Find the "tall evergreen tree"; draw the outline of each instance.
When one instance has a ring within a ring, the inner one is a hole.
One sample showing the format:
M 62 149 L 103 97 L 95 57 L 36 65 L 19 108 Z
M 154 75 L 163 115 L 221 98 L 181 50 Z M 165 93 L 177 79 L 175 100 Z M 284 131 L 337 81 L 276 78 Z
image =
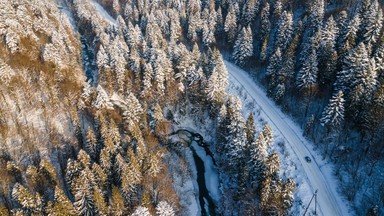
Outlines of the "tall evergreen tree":
M 313 49 L 308 58 L 304 63 L 303 66 L 297 75 L 297 81 L 296 79 L 297 87 L 301 90 L 305 90 L 305 94 L 309 95 L 314 94 L 313 89 L 317 83 L 318 71 L 318 64 L 316 51 Z
M 242 20 L 244 24 L 244 26 L 250 25 L 254 20 L 258 12 L 259 6 L 259 0 L 249 0 L 244 4 L 243 9 L 242 16 L 243 16 Z
M 293 34 L 293 24 L 292 13 L 290 12 L 284 11 L 279 20 L 276 34 L 275 47 L 280 49 L 283 53 L 285 50 L 291 42 Z
M 270 33 L 271 25 L 269 18 L 270 14 L 270 6 L 268 2 L 265 2 L 264 6 L 261 11 L 260 30 L 260 35 L 262 39 L 263 40 L 264 40 L 266 36 Z
M 96 158 L 95 157 L 98 152 L 98 145 L 96 137 L 92 129 L 89 127 L 87 132 L 86 139 L 87 148 L 89 152 L 92 157 L 92 158 Z
M 271 92 L 274 87 L 277 86 L 278 82 L 277 81 L 278 75 L 283 66 L 282 55 L 279 47 L 274 53 L 269 60 L 269 63 L 267 67 L 266 74 L 266 75 L 269 80 L 269 92 Z
M 229 8 L 228 14 L 227 14 L 224 25 L 224 29 L 227 35 L 227 39 L 229 43 L 233 43 L 235 39 L 237 31 L 237 18 L 235 12 L 234 6 L 232 4 Z
M 54 197 L 54 202 L 52 206 L 47 209 L 48 216 L 67 216 L 65 215 L 71 216 L 75 216 L 76 214 L 75 210 L 73 207 L 71 202 L 61 189 L 57 186 L 56 185 Z
M 264 179 L 263 178 L 262 172 L 263 174 L 265 167 L 265 161 L 267 157 L 267 147 L 263 133 L 260 133 L 255 141 L 251 144 L 250 149 L 250 157 L 248 163 L 248 165 L 250 168 L 251 183 L 254 184 L 259 184 L 260 180 Z
M 126 215 L 124 201 L 124 199 L 119 190 L 116 186 L 112 186 L 112 191 L 111 204 L 109 207 L 110 211 L 109 209 L 110 214 L 121 216 Z
M 42 208 L 42 203 L 40 195 L 37 192 L 35 196 L 26 188 L 18 183 L 16 183 L 13 188 L 12 191 L 12 198 L 18 202 L 21 206 L 25 214 L 41 214 Z
M 138 207 L 137 207 L 131 216 L 151 216 L 147 207 L 140 206 Z
M 376 66 L 374 60 L 370 60 L 367 51 L 365 44 L 360 42 L 359 46 L 349 52 L 349 54 L 345 58 L 343 64 L 343 70 L 339 73 L 337 77 L 337 81 L 335 84 L 336 89 L 346 92 L 347 98 L 350 102 L 350 106 L 354 106 L 355 110 L 356 111 L 370 103 L 372 98 L 373 93 L 377 87 L 377 81 Z
M 160 201 L 156 207 L 156 215 L 161 216 L 174 216 L 175 214 L 173 207 L 165 201 L 161 201 L 161 203 Z
M 234 46 L 233 57 L 237 65 L 244 66 L 249 58 L 253 55 L 253 41 L 252 32 L 250 27 L 249 25 L 246 29 L 244 26 L 236 41 Z
M 81 173 L 74 183 L 74 187 L 73 188 L 75 201 L 74 204 L 77 214 L 84 216 L 90 216 L 94 215 L 95 209 L 94 210 L 93 188 L 93 180 L 94 178 L 89 168 L 87 166 Z
M 369 42 L 376 42 L 377 39 L 380 34 L 381 29 L 383 20 L 383 12 L 377 0 L 364 0 L 362 3 L 361 12 L 360 10 L 361 22 L 359 34 L 361 38 L 360 42 L 361 41 L 365 42 L 366 44 Z
M 215 49 L 212 59 L 213 70 L 207 82 L 206 93 L 210 101 L 214 102 L 215 105 L 219 107 L 220 105 L 224 103 L 226 93 L 226 89 L 228 84 L 228 72 L 224 64 L 223 60 L 219 51 Z
M 229 164 L 235 169 L 240 162 L 243 158 L 243 156 L 246 144 L 245 122 L 241 114 L 241 104 L 240 99 L 236 98 L 230 98 L 228 102 L 228 112 L 230 123 L 228 126 L 228 141 L 226 149 L 227 149 L 227 153 L 229 160 Z
M 344 96 L 342 91 L 338 91 L 338 93 L 331 98 L 328 104 L 323 112 L 322 118 L 320 119 L 322 126 L 326 126 L 332 129 L 337 130 L 343 125 L 344 117 L 344 112 L 345 110 L 344 105 L 345 101 L 343 97 Z
M 95 190 L 93 194 L 94 199 L 95 203 L 95 211 L 96 211 L 98 215 L 103 216 L 107 216 L 108 214 L 108 207 L 104 199 L 102 191 L 98 190 Z

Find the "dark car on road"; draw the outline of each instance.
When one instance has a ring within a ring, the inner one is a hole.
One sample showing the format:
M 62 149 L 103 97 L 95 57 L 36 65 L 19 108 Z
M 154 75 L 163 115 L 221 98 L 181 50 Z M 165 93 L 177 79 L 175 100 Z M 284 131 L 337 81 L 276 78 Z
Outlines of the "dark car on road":
M 311 162 L 311 158 L 309 156 L 305 156 L 305 160 L 309 163 Z

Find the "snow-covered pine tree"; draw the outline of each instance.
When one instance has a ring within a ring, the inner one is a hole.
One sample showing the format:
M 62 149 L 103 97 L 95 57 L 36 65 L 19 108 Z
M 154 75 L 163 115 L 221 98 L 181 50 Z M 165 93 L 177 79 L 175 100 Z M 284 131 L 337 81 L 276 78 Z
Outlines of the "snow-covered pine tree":
M 268 2 L 265 2 L 263 7 L 261 11 L 260 29 L 260 35 L 262 40 L 265 40 L 265 37 L 270 33 L 271 25 L 269 18 L 270 14 L 270 6 Z
M 215 146 L 215 149 L 218 154 L 220 160 L 224 158 L 223 156 L 225 152 L 225 145 L 227 142 L 227 138 L 229 121 L 226 104 L 222 104 L 218 112 L 218 124 L 217 128 L 216 137 L 217 142 Z
M 124 203 L 124 199 L 120 191 L 116 186 L 112 186 L 112 191 L 111 204 L 109 207 L 109 213 L 115 215 L 120 216 L 127 215 L 126 213 L 126 209 Z
M 273 16 L 278 19 L 281 15 L 283 11 L 283 5 L 282 0 L 276 0 L 275 2 L 274 0 L 272 7 L 273 5 Z
M 42 203 L 40 195 L 37 193 L 34 195 L 26 188 L 18 183 L 17 183 L 13 186 L 12 193 L 12 198 L 18 202 L 21 206 L 23 208 L 23 212 L 28 215 L 29 214 L 41 214 L 42 208 Z
M 267 157 L 267 147 L 263 133 L 260 133 L 256 139 L 250 146 L 250 157 L 248 163 L 248 164 L 250 171 L 250 175 L 251 183 L 254 184 L 258 184 L 260 180 L 261 180 L 263 175 L 262 174 L 265 168 L 265 161 Z
M 105 172 L 109 175 L 111 174 L 112 165 L 111 160 L 111 155 L 107 148 L 103 148 L 100 153 L 100 165 Z
M 374 53 L 374 55 L 373 55 L 375 60 L 377 72 L 379 74 L 383 74 L 384 68 L 384 43 L 381 45 L 380 45 Z
M 296 190 L 296 186 L 294 180 L 290 178 L 283 183 L 281 194 L 283 201 L 283 207 L 285 211 L 289 210 L 293 205 L 294 201 L 294 191 Z
M 122 177 L 122 174 L 127 165 L 124 158 L 122 157 L 120 153 L 118 153 L 115 158 L 115 162 L 113 168 L 115 174 L 116 174 L 115 176 L 118 182 L 119 180 L 120 182 L 120 178 Z
M 179 19 L 177 13 L 174 11 L 173 10 L 171 14 L 170 12 L 170 39 L 171 43 L 173 42 L 177 42 L 181 39 L 182 33 L 182 31 Z M 160 35 L 161 37 L 161 34 Z
M 355 49 L 351 50 L 344 60 L 343 65 L 343 70 L 338 73 L 337 80 L 334 87 L 338 90 L 342 90 L 345 94 L 347 99 L 351 102 L 350 106 L 355 106 L 356 109 L 360 106 L 365 106 L 370 103 L 373 93 L 377 87 L 378 82 L 377 81 L 376 65 L 373 59 L 370 60 L 366 47 L 364 43 L 360 43 Z
M 154 178 L 158 175 L 162 168 L 161 165 L 161 157 L 159 153 L 157 152 L 152 152 L 150 153 L 149 154 L 148 164 L 148 168 L 147 172 L 150 176 Z
M 224 20 L 222 12 L 222 10 L 221 6 L 219 6 L 216 12 L 216 18 L 215 35 L 219 38 L 221 38 L 221 36 L 224 32 Z
M 241 103 L 239 98 L 234 98 L 230 97 L 228 101 L 228 113 L 230 122 L 228 126 L 228 142 L 226 148 L 227 155 L 229 160 L 229 163 L 234 170 L 237 165 L 241 163 L 244 158 L 244 152 L 246 145 L 247 140 L 246 139 L 245 127 L 245 123 L 241 113 Z
M 77 158 L 80 166 L 82 170 L 86 168 L 90 168 L 91 162 L 91 160 L 88 154 L 82 149 L 78 152 Z
M 267 122 L 266 124 L 264 124 L 262 132 L 263 134 L 266 147 L 267 148 L 269 148 L 273 143 L 273 131 L 271 127 Z
M 153 70 L 152 65 L 149 63 L 145 63 L 143 69 L 144 67 L 143 76 L 143 89 L 141 93 L 142 97 L 151 97 L 152 93 L 152 88 Z
M 338 57 L 336 49 L 336 38 L 338 37 L 339 31 L 337 24 L 333 18 L 333 16 L 330 16 L 327 21 L 322 30 L 322 35 L 320 45 L 319 56 L 318 58 L 319 64 L 318 68 L 321 73 L 319 73 L 319 83 L 324 86 L 334 82 L 336 71 Z
M 206 90 L 205 90 L 209 100 L 215 104 L 218 105 L 222 104 L 224 102 L 225 90 L 225 86 L 223 85 L 223 81 L 227 80 L 226 78 L 223 80 L 219 79 L 221 78 L 225 78 L 220 74 L 224 72 L 217 69 L 217 67 L 214 67 L 213 71 L 207 82 L 207 86 Z
M 125 35 L 124 35 L 128 45 L 130 49 L 138 49 L 138 48 L 141 44 L 141 42 L 143 38 L 141 31 L 138 25 L 134 26 L 131 22 L 128 22 L 128 30 Z
M 344 95 L 342 91 L 338 91 L 330 100 L 328 104 L 325 108 L 323 112 L 322 117 L 320 120 L 322 126 L 325 126 L 333 130 L 339 130 L 343 124 L 344 120 L 345 104 L 344 106 L 345 101 L 343 97 L 344 97 Z
M 92 95 L 94 91 L 94 88 L 90 85 L 91 81 L 90 80 L 87 82 L 83 82 L 83 91 L 78 102 L 78 108 L 81 110 L 85 109 L 86 107 L 90 107 L 91 103 Z M 1 74 L 0 76 L 1 78 Z
M 139 101 L 135 96 L 133 93 L 129 93 L 126 100 L 127 101 L 126 104 L 127 106 L 125 110 L 124 108 L 123 117 L 126 122 L 127 122 L 130 127 L 134 124 L 139 122 L 140 117 L 143 110 L 142 106 Z
M 95 108 L 100 110 L 105 109 L 113 109 L 113 104 L 111 102 L 109 97 L 107 93 L 101 85 L 98 85 L 97 90 L 97 95 L 96 100 L 95 100 L 93 105 Z
M 125 166 L 123 172 L 121 182 L 121 189 L 123 194 L 126 199 L 131 200 L 132 200 L 135 195 L 135 191 L 137 186 L 137 184 L 139 184 L 142 179 L 141 167 L 140 162 L 135 154 L 134 154 L 132 148 L 128 149 L 129 162 L 127 166 Z
M 353 18 L 347 26 L 345 33 L 343 37 L 344 47 L 347 43 L 349 47 L 353 47 L 356 45 L 357 41 L 357 35 L 360 27 L 361 19 L 359 15 L 358 14 L 353 17 Z M 347 51 L 346 47 L 343 48 Z
M 71 201 L 69 199 L 64 193 L 62 189 L 57 186 L 55 188 L 54 201 L 53 205 L 46 210 L 48 214 L 48 216 L 64 216 L 66 215 L 71 216 L 75 216 L 76 214 L 75 210 L 72 205 Z
M 277 77 L 281 70 L 283 65 L 282 64 L 282 55 L 279 47 L 278 47 L 274 54 L 273 54 L 269 60 L 269 63 L 266 70 L 266 75 L 269 80 L 269 91 L 270 93 L 277 84 L 278 84 L 277 79 Z
M 361 22 L 360 29 L 358 33 L 360 40 L 361 41 L 365 42 L 367 44 L 373 42 L 373 43 L 377 41 L 382 26 L 383 18 L 383 12 L 378 2 L 378 0 L 364 0 L 362 4 L 361 10 L 360 12 Z
M 151 216 L 151 215 L 147 207 L 139 206 L 138 206 L 133 213 L 133 214 L 130 215 L 132 216 Z
M 130 70 L 134 73 L 136 79 L 135 81 L 137 85 L 139 85 L 140 75 L 139 76 L 140 68 L 140 61 L 141 59 L 137 49 L 134 47 L 130 49 L 130 51 L 128 59 L 128 66 Z
M 65 180 L 71 192 L 73 192 L 75 184 L 75 182 L 77 178 L 80 174 L 81 170 L 81 167 L 77 160 L 68 159 L 66 171 L 65 178 Z
M 284 83 L 280 84 L 277 84 L 277 85 L 274 90 L 273 94 L 273 98 L 276 102 L 280 102 L 280 101 L 284 96 L 286 92 L 286 88 Z
M 215 49 L 213 52 L 211 65 L 212 63 L 213 67 L 213 71 L 211 71 L 211 74 L 207 82 L 207 86 L 205 90 L 209 100 L 213 102 L 214 102 L 215 106 L 220 107 L 224 102 L 226 93 L 226 89 L 228 84 L 228 72 L 225 66 L 221 55 L 219 51 Z
M 103 216 L 107 216 L 108 214 L 108 207 L 104 198 L 104 196 L 101 190 L 95 190 L 93 194 L 94 199 L 95 203 L 95 212 L 97 212 L 97 215 Z
M 153 64 L 154 77 L 155 85 L 157 91 L 155 92 L 159 95 L 163 95 L 165 92 L 165 80 L 166 72 L 163 63 L 166 59 L 167 58 L 164 52 L 161 50 L 162 51 L 157 51 L 157 57 Z
M 281 70 L 279 70 L 277 74 L 277 78 L 276 82 L 277 86 L 275 87 L 274 94 L 273 94 L 276 101 L 279 101 L 279 98 L 283 97 L 285 92 L 285 88 L 291 86 L 294 77 L 295 69 L 296 57 L 297 53 L 296 50 L 299 44 L 299 33 L 297 33 L 294 37 L 292 41 L 282 58 L 283 59 L 284 59 Z
M 231 43 L 233 43 L 236 37 L 237 29 L 237 19 L 235 11 L 234 6 L 231 4 L 229 8 L 228 14 L 227 14 L 224 25 L 224 29 L 226 33 L 228 42 Z
M 203 25 L 202 34 L 202 39 L 203 43 L 207 46 L 210 46 L 215 43 L 214 29 L 210 29 L 209 25 L 207 23 Z
M 110 135 L 113 141 L 116 146 L 120 146 L 121 139 L 121 135 L 120 134 L 118 124 L 117 126 L 115 122 L 112 118 L 110 121 L 109 128 L 109 137 Z
M 14 70 L 7 64 L 1 59 L 0 60 L 0 82 L 6 84 L 4 85 L 8 85 L 12 78 L 15 74 Z
M 293 34 L 293 22 L 292 13 L 288 11 L 284 11 L 279 20 L 276 34 L 275 47 L 280 49 L 281 52 L 285 52 L 286 49 L 291 42 Z
M 88 167 L 84 169 L 74 183 L 73 191 L 75 203 L 74 204 L 77 214 L 81 215 L 90 216 L 94 215 L 94 211 L 93 188 L 93 184 L 94 178 L 92 173 Z
M 106 187 L 109 179 L 108 178 L 107 172 L 98 164 L 97 163 L 93 163 L 92 166 L 92 172 L 95 177 L 95 186 L 97 189 L 98 190 L 104 190 Z
M 355 117 L 361 120 L 364 119 L 364 115 L 359 115 L 366 110 L 372 104 L 373 94 L 377 89 L 378 85 L 377 74 L 375 66 L 376 66 L 374 59 L 370 59 L 368 63 L 367 67 L 362 70 L 357 69 L 353 74 L 351 86 L 352 86 L 352 91 L 350 92 L 349 99 L 351 103 L 349 105 L 353 112 Z
M 165 201 L 161 201 L 157 204 L 156 209 L 156 215 L 159 216 L 174 216 L 175 214 L 173 207 L 167 202 Z
M 335 46 L 336 38 L 338 37 L 339 33 L 339 28 L 337 24 L 332 15 L 328 18 L 328 19 L 326 23 L 322 29 L 321 44 L 321 46 L 323 46 L 327 44 L 331 44 L 331 48 Z
M 252 31 L 249 25 L 246 29 L 244 26 L 236 41 L 234 47 L 233 55 L 232 55 L 237 65 L 244 66 L 247 62 L 247 61 L 253 54 L 253 42 Z
M 324 18 L 324 14 L 325 6 L 324 0 L 314 0 L 316 1 L 306 2 L 308 3 L 309 13 L 309 21 L 311 25 L 310 28 L 316 28 L 321 25 Z
M 250 0 L 246 2 L 243 7 L 242 18 L 242 22 L 244 26 L 251 25 L 251 24 L 254 20 L 258 12 L 259 8 L 259 0 Z
M 348 27 L 349 22 L 348 17 L 348 13 L 344 10 L 343 10 L 338 14 L 337 18 L 335 15 L 336 20 L 335 20 L 338 26 L 339 32 L 338 37 L 336 41 L 336 48 L 339 50 L 344 44 L 343 45 L 344 35 L 346 34 Z
M 175 73 L 175 78 L 179 83 L 179 90 L 182 91 L 185 89 L 184 83 L 189 70 L 191 69 L 192 63 L 191 65 L 192 61 L 191 60 L 192 58 L 189 51 L 186 47 L 185 45 L 181 44 L 179 45 L 178 46 L 178 50 L 175 50 L 177 56 L 176 65 L 177 70 Z
M 316 50 L 312 48 L 312 51 L 305 62 L 304 63 L 300 71 L 298 72 L 296 80 L 296 84 L 299 89 L 304 91 L 306 95 L 311 96 L 314 92 L 317 83 L 318 73 L 318 64 Z
M 119 5 L 119 0 L 113 0 L 112 3 L 112 8 L 115 15 L 116 15 L 120 14 L 121 8 L 120 3 Z
M 198 15 L 200 15 L 200 13 L 196 14 L 191 14 L 189 17 L 188 28 L 187 33 L 187 37 L 190 41 L 195 42 L 198 40 L 197 31 L 199 20 L 200 20 Z
M 271 189 L 272 179 L 270 178 L 266 178 L 261 182 L 260 191 L 260 207 L 261 211 L 266 212 L 267 212 L 267 209 L 270 203 L 269 201 L 270 199 L 274 194 L 273 195 Z
M 266 168 L 264 171 L 264 176 L 267 178 L 272 178 L 272 180 L 277 180 L 278 178 L 279 173 L 280 169 L 280 159 L 277 153 L 278 152 L 273 152 L 272 154 L 268 156 L 265 163 L 266 163 Z
M 100 45 L 99 49 L 97 53 L 97 64 L 98 68 L 100 71 L 110 67 L 110 58 L 103 45 Z
M 88 128 L 86 136 L 86 141 L 87 149 L 92 158 L 96 158 L 95 157 L 98 151 L 98 144 L 97 139 L 93 131 L 94 130 L 89 127 Z
M 14 54 L 18 52 L 20 48 L 19 46 L 20 42 L 20 38 L 19 34 L 12 29 L 13 28 L 8 28 L 4 38 L 6 44 L 11 54 Z

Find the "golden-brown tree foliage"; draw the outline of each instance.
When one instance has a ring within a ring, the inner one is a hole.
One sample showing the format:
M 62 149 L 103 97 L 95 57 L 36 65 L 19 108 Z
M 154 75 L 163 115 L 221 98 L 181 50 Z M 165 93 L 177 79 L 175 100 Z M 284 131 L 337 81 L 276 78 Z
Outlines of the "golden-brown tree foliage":
M 63 148 L 65 143 L 72 144 L 76 142 L 73 129 L 75 121 L 74 110 L 81 92 L 81 84 L 84 80 L 81 62 L 81 49 L 79 37 L 71 24 L 67 15 L 58 9 L 55 1 L 18 0 L 20 1 L 1 1 L 0 36 L 8 38 L 7 40 L 0 40 L 0 64 L 7 68 L 1 72 L 7 75 L 9 79 L 0 79 L 0 139 L 5 149 L 11 149 L 11 153 L 17 161 L 22 155 L 32 155 L 38 152 L 43 152 L 49 156 L 50 152 L 43 149 Z

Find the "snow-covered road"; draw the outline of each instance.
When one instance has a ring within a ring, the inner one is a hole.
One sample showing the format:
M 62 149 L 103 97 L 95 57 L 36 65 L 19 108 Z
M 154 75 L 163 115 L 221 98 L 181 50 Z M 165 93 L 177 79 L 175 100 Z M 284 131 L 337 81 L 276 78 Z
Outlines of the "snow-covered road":
M 302 135 L 301 129 L 290 120 L 286 115 L 282 113 L 266 95 L 264 91 L 260 89 L 248 74 L 243 70 L 231 63 L 224 61 L 228 70 L 232 82 L 238 82 L 246 91 L 249 96 L 253 98 L 255 102 L 259 105 L 262 111 L 274 129 L 282 136 L 291 147 L 298 158 L 312 188 L 313 192 L 318 188 L 317 201 L 319 212 L 317 213 L 327 216 L 349 215 L 347 206 L 336 191 L 337 183 L 330 173 L 322 173 L 328 171 L 321 170 L 315 160 L 308 148 L 312 144 L 307 141 Z M 304 158 L 306 156 L 310 156 L 312 162 L 308 164 Z

